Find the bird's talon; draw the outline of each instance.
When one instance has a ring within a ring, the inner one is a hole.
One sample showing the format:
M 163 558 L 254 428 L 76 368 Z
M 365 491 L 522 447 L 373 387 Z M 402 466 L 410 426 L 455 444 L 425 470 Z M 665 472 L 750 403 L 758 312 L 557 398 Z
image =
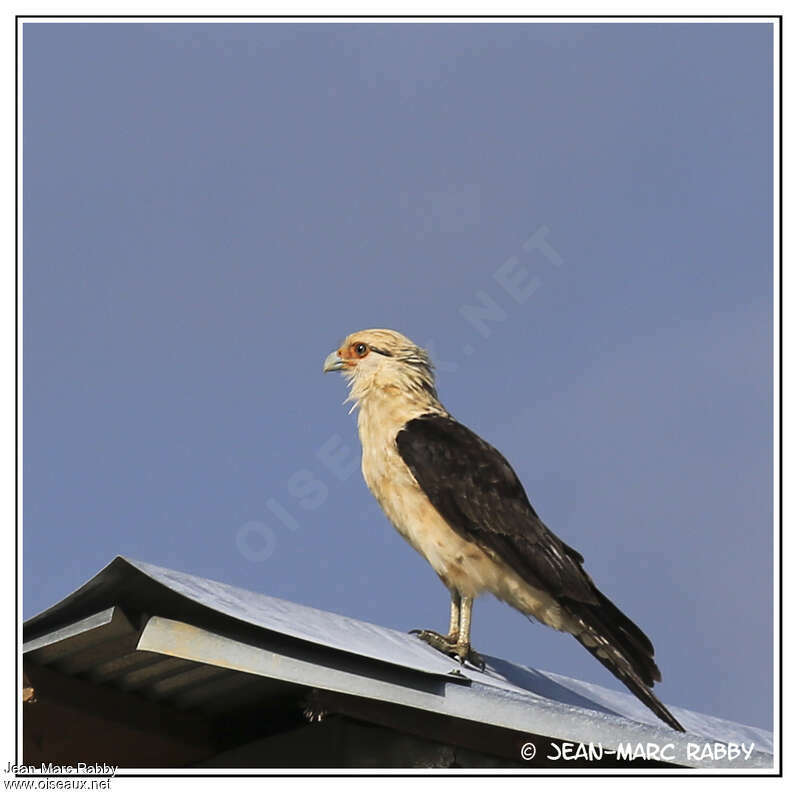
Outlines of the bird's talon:
M 409 634 L 414 634 L 433 648 L 456 659 L 462 665 L 467 661 L 478 670 L 485 671 L 485 661 L 468 645 L 460 645 L 455 637 L 443 635 L 431 630 L 412 630 Z
M 471 647 L 467 647 L 467 649 L 458 650 L 456 653 L 456 657 L 462 665 L 468 662 L 475 668 L 483 672 L 486 666 L 483 658 L 474 651 Z
M 486 668 L 485 662 L 481 656 L 471 650 L 468 658 L 470 663 L 475 667 L 482 672 L 484 672 Z

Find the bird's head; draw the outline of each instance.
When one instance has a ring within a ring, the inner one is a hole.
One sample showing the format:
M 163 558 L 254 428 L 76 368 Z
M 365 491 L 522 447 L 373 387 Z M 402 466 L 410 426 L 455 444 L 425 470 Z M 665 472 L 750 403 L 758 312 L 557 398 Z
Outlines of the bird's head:
M 347 378 L 350 386 L 350 399 L 357 405 L 375 391 L 400 391 L 412 398 L 423 400 L 437 400 L 434 383 L 433 368 L 428 352 L 397 331 L 385 329 L 367 329 L 348 335 L 339 347 L 328 355 L 323 366 L 323 372 L 340 371 Z

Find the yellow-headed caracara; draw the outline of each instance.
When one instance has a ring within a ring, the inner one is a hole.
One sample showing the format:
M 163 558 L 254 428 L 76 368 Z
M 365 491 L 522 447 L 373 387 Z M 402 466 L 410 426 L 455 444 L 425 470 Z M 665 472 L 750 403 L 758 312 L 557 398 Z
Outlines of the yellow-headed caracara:
M 362 470 L 367 485 L 396 529 L 429 562 L 451 593 L 450 629 L 446 636 L 426 629 L 415 633 L 436 649 L 483 667 L 482 659 L 469 646 L 473 598 L 486 591 L 525 614 L 559 631 L 569 632 L 661 719 L 679 732 L 684 729 L 650 689 L 661 677 L 649 638 L 600 592 L 582 566 L 583 556 L 555 536 L 538 517 L 512 467 L 496 449 L 454 419 L 438 400 L 430 359 L 425 351 L 398 332 L 374 328 L 352 334 L 324 362 L 324 371 L 342 371 L 350 383 L 349 399 L 359 408 L 358 429 L 362 447 Z

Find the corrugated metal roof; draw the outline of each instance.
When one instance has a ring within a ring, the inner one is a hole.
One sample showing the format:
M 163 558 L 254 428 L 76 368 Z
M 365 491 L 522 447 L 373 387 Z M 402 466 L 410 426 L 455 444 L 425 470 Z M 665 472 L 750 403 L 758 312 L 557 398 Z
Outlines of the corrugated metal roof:
M 756 750 L 747 763 L 740 758 L 734 766 L 772 767 L 772 733 L 669 705 L 687 729 L 686 736 L 668 729 L 631 695 L 488 656 L 484 673 L 457 663 L 408 634 L 145 563 L 118 557 L 85 585 L 53 607 L 24 623 L 24 654 L 33 662 L 182 708 L 218 713 L 261 696 L 281 696 L 303 687 L 313 687 L 570 741 L 615 746 L 619 743 L 674 743 L 679 750 L 691 742 L 753 743 Z M 724 767 L 725 761 L 692 761 L 692 766 Z
M 53 607 L 25 622 L 26 633 L 37 633 L 40 627 L 49 627 L 58 616 L 71 615 L 85 605 L 97 604 L 109 595 L 126 591 L 137 573 L 144 574 L 154 584 L 160 585 L 193 603 L 256 628 L 266 629 L 329 648 L 424 672 L 446 676 L 454 669 L 454 663 L 422 642 L 409 641 L 409 636 L 405 633 L 321 610 L 130 559 L 118 557 L 85 585 Z M 146 582 L 134 586 L 145 596 Z

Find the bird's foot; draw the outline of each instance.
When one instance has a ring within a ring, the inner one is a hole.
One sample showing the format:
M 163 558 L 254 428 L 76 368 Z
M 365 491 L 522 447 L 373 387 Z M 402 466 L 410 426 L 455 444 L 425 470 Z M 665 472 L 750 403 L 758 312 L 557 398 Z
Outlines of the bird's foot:
M 429 645 L 439 651 L 456 658 L 462 663 L 467 661 L 481 671 L 485 670 L 485 663 L 481 656 L 474 651 L 469 644 L 459 644 L 457 635 L 443 635 L 431 630 L 411 630 L 409 634 L 414 634 Z

